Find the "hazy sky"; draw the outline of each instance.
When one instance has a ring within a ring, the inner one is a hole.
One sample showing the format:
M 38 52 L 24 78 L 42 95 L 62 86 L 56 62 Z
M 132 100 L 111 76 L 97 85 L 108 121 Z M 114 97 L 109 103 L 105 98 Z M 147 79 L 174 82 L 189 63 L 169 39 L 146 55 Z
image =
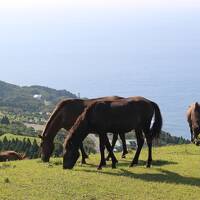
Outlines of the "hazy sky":
M 113 85 L 118 84 L 119 78 L 123 77 L 123 80 L 135 78 L 134 76 L 148 77 L 153 71 L 160 72 L 160 76 L 164 78 L 168 75 L 174 79 L 178 74 L 178 70 L 185 70 L 187 76 L 192 71 L 198 70 L 199 65 L 200 39 L 200 0 L 142 0 L 138 1 L 130 0 L 86 0 L 71 0 L 65 1 L 53 0 L 5 0 L 0 2 L 0 79 L 14 84 L 27 85 L 39 84 L 60 89 L 67 89 L 75 93 L 80 92 L 84 96 L 95 96 L 104 95 L 101 88 L 101 93 L 97 91 L 101 86 L 100 82 L 105 82 L 102 87 L 106 87 L 105 94 L 109 94 L 123 93 L 120 89 L 112 91 Z M 89 84 L 97 84 L 97 90 L 90 90 Z M 112 86 L 108 91 L 110 83 Z

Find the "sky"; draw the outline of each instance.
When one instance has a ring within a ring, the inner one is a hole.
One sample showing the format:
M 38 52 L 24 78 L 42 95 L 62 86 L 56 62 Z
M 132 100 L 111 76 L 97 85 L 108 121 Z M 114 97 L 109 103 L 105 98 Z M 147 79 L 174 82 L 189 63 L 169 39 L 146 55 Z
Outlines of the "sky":
M 17 0 L 0 0 L 0 67 L 1 71 L 0 76 L 0 80 L 20 85 L 42 85 L 60 89 L 66 89 L 76 93 L 80 92 L 82 96 L 92 97 L 119 94 L 129 95 L 125 87 L 122 91 L 119 86 L 119 79 L 125 80 L 127 79 L 132 80 L 135 75 L 138 77 L 148 77 L 154 72 L 159 73 L 164 80 L 167 76 L 175 78 L 179 68 L 185 70 L 186 76 L 192 70 L 198 70 L 200 43 L 200 2 L 197 0 L 170 0 L 166 1 L 156 0 L 140 0 L 139 2 L 134 0 L 98 0 L 94 1 L 90 0 L 70 0 L 66 1 L 62 0 Z M 88 86 L 92 85 L 92 89 Z

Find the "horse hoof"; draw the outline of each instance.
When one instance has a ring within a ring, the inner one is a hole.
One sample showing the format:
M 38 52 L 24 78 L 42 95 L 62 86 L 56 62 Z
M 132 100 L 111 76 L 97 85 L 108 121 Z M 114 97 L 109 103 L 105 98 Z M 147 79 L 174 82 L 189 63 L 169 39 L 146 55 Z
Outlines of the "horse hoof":
M 106 166 L 106 162 L 102 162 L 101 165 L 102 166 Z
M 116 169 L 116 165 L 112 165 L 112 169 Z
M 124 155 L 122 155 L 121 158 L 126 158 L 126 156 Z
M 80 163 L 82 164 L 87 164 L 85 160 Z
M 90 157 L 88 155 L 84 155 L 85 159 L 88 159 Z
M 150 168 L 151 166 L 152 165 L 148 164 L 147 163 L 146 168 Z
M 137 162 L 133 162 L 128 166 L 131 167 L 135 166 L 139 163 Z
M 108 157 L 107 156 L 106 161 L 109 161 L 110 159 L 110 157 Z
M 102 170 L 102 167 L 100 166 L 96 169 L 98 170 Z

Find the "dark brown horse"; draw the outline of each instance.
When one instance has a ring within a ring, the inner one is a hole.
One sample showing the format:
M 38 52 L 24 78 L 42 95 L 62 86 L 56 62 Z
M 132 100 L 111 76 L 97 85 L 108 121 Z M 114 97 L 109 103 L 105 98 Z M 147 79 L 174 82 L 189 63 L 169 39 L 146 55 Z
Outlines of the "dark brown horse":
M 114 96 L 112 97 L 105 97 L 94 99 L 89 100 L 77 99 L 70 99 L 64 100 L 60 103 L 57 105 L 49 119 L 43 132 L 39 137 L 42 139 L 41 146 L 41 157 L 44 162 L 48 162 L 52 153 L 54 149 L 54 144 L 53 142 L 56 135 L 58 131 L 62 128 L 69 130 L 73 125 L 79 116 L 84 110 L 84 109 L 92 103 L 96 101 L 100 101 L 105 99 L 109 100 L 120 99 L 121 97 Z M 104 147 L 100 141 L 100 146 L 102 162 L 105 166 L 104 150 Z M 81 142 L 80 147 L 82 154 L 82 163 L 85 163 L 85 158 L 87 158 L 87 155 L 84 150 Z M 120 135 L 121 138 L 124 143 L 125 139 L 124 135 Z M 123 153 L 124 154 L 126 154 L 126 148 Z
M 106 143 L 106 132 L 118 133 L 122 133 L 124 134 L 134 129 L 136 133 L 138 147 L 135 155 L 130 166 L 138 163 L 139 156 L 144 142 L 143 131 L 146 138 L 147 143 L 149 152 L 148 154 L 147 167 L 151 167 L 152 157 L 152 139 L 159 136 L 161 131 L 162 125 L 162 117 L 158 105 L 155 103 L 142 97 L 133 97 L 125 99 L 108 101 L 96 102 L 90 105 L 79 117 L 74 125 L 70 130 L 69 134 L 65 140 L 64 144 L 63 167 L 65 169 L 69 169 L 73 168 L 79 156 L 78 149 L 81 143 L 88 134 L 89 132 L 94 131 L 99 134 L 100 138 Z M 154 122 L 151 128 L 151 122 L 154 115 Z
M 197 145 L 200 145 L 200 137 L 199 139 L 200 133 L 200 106 L 197 102 L 195 103 L 194 103 L 190 106 L 189 107 L 187 111 L 187 120 L 189 124 L 191 135 L 191 141 Z
M 3 151 L 5 152 L 0 152 L 0 162 L 8 161 L 15 160 L 23 160 L 25 157 L 25 155 L 22 155 L 14 151 Z

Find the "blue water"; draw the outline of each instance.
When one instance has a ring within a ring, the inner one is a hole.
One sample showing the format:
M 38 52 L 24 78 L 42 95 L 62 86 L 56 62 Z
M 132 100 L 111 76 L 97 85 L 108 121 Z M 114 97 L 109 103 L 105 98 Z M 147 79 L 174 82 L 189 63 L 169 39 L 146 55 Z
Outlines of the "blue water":
M 174 135 L 190 139 L 190 135 L 188 125 L 186 119 L 186 112 L 188 107 L 192 102 L 196 101 L 200 101 L 200 86 L 199 75 L 200 75 L 198 67 L 192 67 L 188 65 L 184 64 L 185 67 L 176 67 L 178 66 L 170 67 L 153 67 L 128 68 L 117 70 L 114 72 L 105 74 L 100 73 L 95 77 L 85 80 L 79 87 L 79 91 L 82 96 L 92 97 L 112 95 L 129 96 L 133 96 L 140 95 L 150 99 L 154 101 L 159 104 L 163 116 L 164 122 L 163 130 L 164 130 Z

